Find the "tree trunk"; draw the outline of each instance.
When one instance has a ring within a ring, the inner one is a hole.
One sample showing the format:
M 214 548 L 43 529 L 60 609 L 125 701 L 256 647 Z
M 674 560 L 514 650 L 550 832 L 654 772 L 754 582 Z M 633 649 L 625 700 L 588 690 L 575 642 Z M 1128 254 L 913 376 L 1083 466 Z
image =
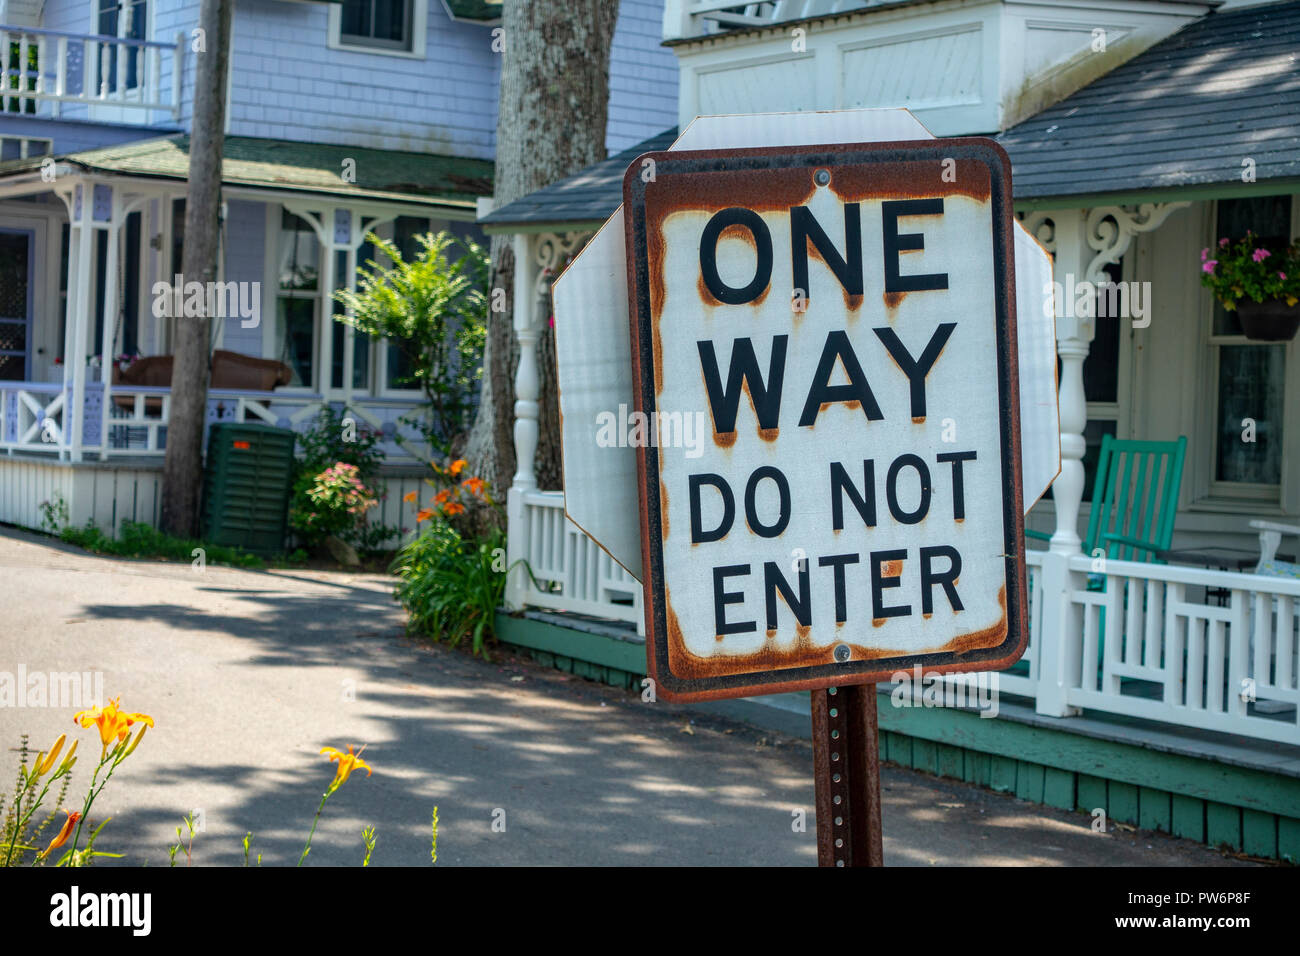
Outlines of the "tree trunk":
M 565 3 L 547 3 L 534 0 L 504 0 L 502 18 L 505 45 L 500 82 L 494 197 L 498 208 L 604 158 L 609 91 L 609 59 L 619 0 L 571 0 Z M 507 310 L 489 314 L 480 405 L 465 451 L 472 471 L 490 481 L 497 496 L 503 498 L 516 468 L 513 439 L 514 393 L 517 347 L 513 333 L 509 274 L 513 266 L 508 237 L 494 237 L 492 244 L 492 288 L 507 290 Z M 558 424 L 553 349 L 539 348 L 542 410 L 538 425 L 549 433 Z M 557 482 L 560 471 L 558 435 L 543 433 L 538 446 L 538 475 Z M 539 306 L 542 322 L 549 313 L 549 302 Z
M 195 39 L 195 101 L 189 149 L 189 170 L 182 263 L 183 282 L 201 282 L 208 291 L 217 278 L 222 160 L 225 120 L 225 101 L 233 0 L 201 0 L 200 33 Z M 213 300 L 208 294 L 203 317 L 176 316 L 174 352 L 161 510 L 162 530 L 178 536 L 198 536 L 199 493 L 202 474 L 202 442 L 210 369 L 210 329 Z

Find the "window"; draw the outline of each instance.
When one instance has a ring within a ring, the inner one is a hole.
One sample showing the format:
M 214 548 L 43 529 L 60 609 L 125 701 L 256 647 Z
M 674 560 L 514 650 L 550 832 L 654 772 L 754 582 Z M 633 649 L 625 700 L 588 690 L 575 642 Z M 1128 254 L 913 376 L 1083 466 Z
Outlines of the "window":
M 52 139 L 15 136 L 0 136 L 0 161 L 51 155 L 53 151 Z
M 386 344 L 387 358 L 385 372 L 385 386 L 387 390 L 404 389 L 418 389 L 420 384 L 413 379 L 414 367 L 408 351 L 395 342 L 390 341 Z M 431 224 L 429 219 L 421 217 L 399 216 L 394 223 L 393 240 L 404 260 L 409 262 L 422 251 L 416 236 L 429 232 Z
M 370 349 L 370 337 L 359 333 L 353 333 L 353 365 L 351 386 L 353 390 L 366 391 L 369 386 Z M 343 322 L 330 321 L 333 337 L 332 352 L 331 385 L 337 389 L 343 387 L 343 372 L 345 357 L 346 339 L 349 327 Z M 347 288 L 347 253 L 338 250 L 335 254 L 335 277 L 337 289 Z M 359 267 L 375 257 L 376 251 L 372 243 L 364 242 L 357 251 L 356 261 Z M 331 298 L 330 305 L 332 309 L 338 304 Z M 342 311 L 340 306 L 337 311 Z
M 423 58 L 425 53 L 425 39 L 427 31 L 427 0 L 344 0 L 329 7 L 329 47 L 339 49 L 361 49 L 367 52 Z
M 1230 497 L 1275 499 L 1279 496 L 1282 472 L 1286 343 L 1260 343 L 1245 339 L 1237 313 L 1227 311 L 1216 301 L 1213 309 L 1210 342 L 1215 401 L 1211 469 L 1211 493 Z M 1214 239 L 1240 239 L 1249 231 L 1259 237 L 1261 245 L 1276 248 L 1290 243 L 1292 234 L 1292 197 L 1284 195 L 1218 201 Z
M 96 31 L 98 35 L 140 40 L 147 39 L 148 13 L 147 0 L 96 0 Z M 106 81 L 108 92 L 116 92 L 119 79 L 119 54 L 125 58 L 125 89 L 136 89 L 140 84 L 140 75 L 143 69 L 145 48 L 137 46 L 115 45 L 108 47 L 107 75 L 98 74 L 94 86 L 96 90 L 103 89 Z M 104 70 L 105 65 L 102 60 L 97 66 L 100 71 Z
M 315 231 L 305 220 L 284 210 L 282 214 L 277 255 L 276 324 L 275 329 L 276 357 L 294 372 L 289 386 L 311 388 L 315 382 L 316 333 L 319 304 L 319 278 L 320 248 Z

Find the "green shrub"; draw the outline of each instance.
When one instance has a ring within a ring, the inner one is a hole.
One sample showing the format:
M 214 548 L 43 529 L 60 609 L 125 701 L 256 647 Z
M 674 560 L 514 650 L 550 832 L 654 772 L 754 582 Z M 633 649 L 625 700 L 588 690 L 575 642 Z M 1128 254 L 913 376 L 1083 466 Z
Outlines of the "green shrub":
M 466 637 L 470 637 L 473 653 L 488 657 L 487 644 L 494 639 L 495 612 L 502 602 L 507 578 L 505 534 L 496 528 L 479 540 L 468 540 L 442 517 L 435 517 L 421 534 L 400 551 L 390 570 L 401 579 L 395 591 L 396 599 L 409 611 L 408 630 L 457 646 Z
M 396 244 L 370 233 L 365 237 L 390 264 L 384 267 L 371 260 L 357 270 L 356 290 L 339 290 L 333 297 L 346 311 L 334 316 L 335 320 L 352 326 L 360 333 L 390 342 L 403 354 L 411 373 L 399 384 L 421 388 L 428 407 L 403 421 L 420 429 L 433 449 L 446 456 L 470 425 L 475 408 L 474 399 L 479 386 L 488 315 L 489 260 L 486 251 L 472 241 L 460 240 L 448 232 L 415 236 L 419 248 L 412 260 L 404 260 Z

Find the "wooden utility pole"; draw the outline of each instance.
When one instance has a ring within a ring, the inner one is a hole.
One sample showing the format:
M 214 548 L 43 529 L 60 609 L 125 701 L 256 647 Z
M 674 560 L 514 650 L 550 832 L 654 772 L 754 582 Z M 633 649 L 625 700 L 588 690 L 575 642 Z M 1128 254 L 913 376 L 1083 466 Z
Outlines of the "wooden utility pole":
M 494 196 L 498 208 L 606 157 L 610 49 L 618 13 L 618 0 L 575 0 L 565 3 L 542 3 L 531 0 L 504 0 L 502 15 L 504 48 L 500 82 Z M 472 472 L 487 479 L 502 499 L 514 473 L 514 376 L 518 358 L 510 310 L 489 313 L 479 410 L 465 452 Z M 560 471 L 558 403 L 556 398 L 553 331 L 547 327 L 540 345 L 541 410 L 537 475 L 542 488 L 559 488 Z M 491 247 L 493 289 L 503 289 L 507 304 L 513 300 L 513 256 L 509 237 L 494 236 Z
M 182 263 L 183 282 L 201 282 L 207 290 L 217 280 L 220 224 L 222 159 L 225 123 L 225 105 L 233 0 L 201 0 L 199 28 L 191 44 L 196 59 L 194 104 L 189 149 L 189 169 Z M 197 536 L 202 466 L 202 443 L 210 369 L 211 294 L 206 296 L 204 314 L 200 317 L 178 315 L 175 319 L 174 353 L 161 511 L 161 529 L 176 536 Z

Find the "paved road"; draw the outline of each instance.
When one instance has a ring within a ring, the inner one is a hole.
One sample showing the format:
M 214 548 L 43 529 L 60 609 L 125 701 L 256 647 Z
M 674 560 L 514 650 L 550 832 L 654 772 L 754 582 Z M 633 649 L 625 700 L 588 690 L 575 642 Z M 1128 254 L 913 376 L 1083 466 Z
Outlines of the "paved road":
M 158 725 L 108 785 L 95 815 L 112 815 L 99 847 L 126 853 L 124 864 L 165 865 L 176 827 L 187 810 L 202 809 L 204 828 L 193 848 L 197 864 L 239 864 L 241 838 L 250 829 L 267 865 L 295 863 L 320 795 L 333 774 L 319 748 L 364 743 L 375 775 L 353 777 L 328 803 L 311 852 L 312 864 L 357 864 L 361 857 L 361 828 L 373 822 L 379 834 L 372 865 L 428 863 L 430 810 L 440 807 L 439 864 L 735 864 L 812 865 L 816 860 L 810 744 L 720 717 L 681 710 L 511 658 L 489 663 L 404 639 L 389 581 L 380 576 L 298 571 L 251 572 L 96 557 L 9 528 L 0 530 L 0 672 L 100 671 L 106 695 L 154 716 Z M 1236 862 L 1191 843 L 1141 831 L 1094 835 L 1084 815 L 1068 814 L 920 773 L 888 768 L 883 776 L 886 859 L 890 865 L 1221 865 Z M 0 786 L 10 785 L 17 734 L 28 731 L 39 748 L 70 729 L 73 706 L 0 708 Z M 93 730 L 83 734 L 79 774 L 94 754 Z M 796 809 L 807 809 L 806 832 L 791 828 Z

